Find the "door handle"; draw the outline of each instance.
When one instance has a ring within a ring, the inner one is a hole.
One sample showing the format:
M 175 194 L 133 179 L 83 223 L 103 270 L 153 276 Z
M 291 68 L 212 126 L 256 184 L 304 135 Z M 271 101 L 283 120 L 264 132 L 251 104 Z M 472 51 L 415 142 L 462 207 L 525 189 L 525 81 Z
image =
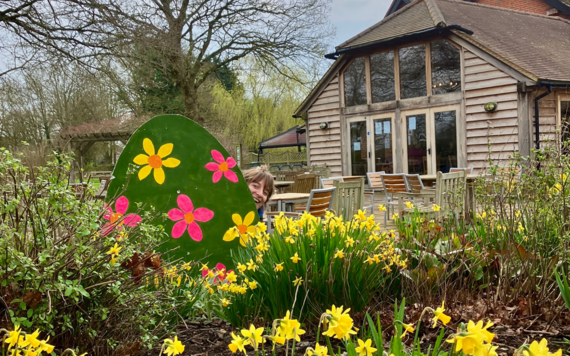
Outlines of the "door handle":
M 428 148 L 427 152 L 428 150 L 428 154 L 432 155 L 431 154 L 431 148 Z
M 368 152 L 368 158 L 371 158 L 371 152 Z

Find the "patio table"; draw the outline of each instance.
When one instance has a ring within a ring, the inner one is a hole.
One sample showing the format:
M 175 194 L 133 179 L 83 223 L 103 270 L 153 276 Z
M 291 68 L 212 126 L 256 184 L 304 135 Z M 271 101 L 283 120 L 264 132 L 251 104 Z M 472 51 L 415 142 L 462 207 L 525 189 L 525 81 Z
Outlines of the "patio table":
M 285 211 L 285 204 L 291 203 L 306 202 L 310 196 L 310 193 L 283 193 L 281 194 L 275 194 L 270 198 L 270 202 L 275 202 L 277 205 L 277 211 Z
M 275 181 L 274 184 L 278 191 L 280 191 L 280 189 L 290 186 L 294 184 L 294 181 Z

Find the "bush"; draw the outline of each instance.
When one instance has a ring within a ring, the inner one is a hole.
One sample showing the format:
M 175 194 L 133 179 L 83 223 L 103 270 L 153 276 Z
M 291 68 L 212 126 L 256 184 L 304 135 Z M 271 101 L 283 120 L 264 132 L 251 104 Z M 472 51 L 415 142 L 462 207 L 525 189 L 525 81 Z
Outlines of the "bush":
M 288 310 L 301 320 L 313 320 L 319 317 L 329 306 L 332 299 L 338 304 L 342 304 L 356 312 L 362 311 L 369 306 L 372 300 L 388 292 L 387 281 L 406 265 L 394 247 L 393 235 L 380 232 L 372 217 L 367 219 L 363 213 L 346 222 L 330 213 L 323 219 L 316 218 L 306 213 L 298 220 L 289 219 L 282 215 L 276 218 L 276 228 L 273 234 L 258 233 L 247 247 L 234 252 L 234 260 L 243 281 L 247 281 L 250 288 L 248 292 L 244 294 L 239 293 L 234 296 L 232 302 L 225 310 L 225 317 L 235 325 L 243 325 L 255 317 L 273 319 L 283 316 Z M 253 281 L 255 288 L 250 287 Z
M 50 342 L 58 348 L 73 348 L 100 354 L 112 354 L 116 352 L 136 351 L 142 345 L 149 345 L 162 338 L 174 328 L 181 314 L 187 314 L 192 306 L 193 297 L 201 286 L 194 283 L 190 264 L 166 263 L 154 252 L 164 234 L 162 227 L 146 224 L 153 216 L 121 215 L 126 197 L 104 209 L 102 202 L 94 199 L 92 188 L 78 191 L 69 183 L 70 158 L 63 155 L 50 160 L 46 166 L 33 171 L 23 166 L 21 160 L 0 148 L 0 189 L 2 196 L 0 203 L 0 266 L 1 273 L 0 292 L 3 302 L 0 306 L 1 327 L 13 329 L 18 324 L 29 330 L 41 329 L 42 335 L 51 335 Z

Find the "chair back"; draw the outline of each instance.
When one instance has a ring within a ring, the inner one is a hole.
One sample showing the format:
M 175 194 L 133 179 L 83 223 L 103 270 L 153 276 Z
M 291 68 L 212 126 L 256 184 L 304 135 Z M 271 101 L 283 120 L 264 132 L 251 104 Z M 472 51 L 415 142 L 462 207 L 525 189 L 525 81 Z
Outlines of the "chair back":
M 334 179 L 333 184 L 337 191 L 333 204 L 333 208 L 338 216 L 342 216 L 345 221 L 350 220 L 358 211 L 358 210 L 363 208 L 364 200 L 364 178 L 360 178 L 358 181 L 344 182 Z
M 449 173 L 452 173 L 462 171 L 466 171 L 467 174 L 473 174 L 473 169 L 475 168 L 471 167 L 464 168 L 458 167 L 452 167 L 451 169 L 450 167 Z
M 419 193 L 425 188 L 419 174 L 406 174 L 405 173 L 404 178 L 406 184 L 406 188 L 409 193 Z
M 295 178 L 294 183 L 292 188 L 292 192 L 297 193 L 310 193 L 315 187 L 317 180 L 317 176 L 314 174 L 298 174 Z
M 381 177 L 382 181 L 386 194 L 398 193 L 403 192 L 407 192 L 407 189 L 405 181 L 404 174 L 382 174 Z
M 311 190 L 309 199 L 305 211 L 316 217 L 324 216 L 327 210 L 332 210 L 336 190 L 335 186 L 330 188 L 320 189 L 315 189 Z
M 336 181 L 344 182 L 343 178 L 341 177 L 335 177 L 333 178 L 321 178 L 321 182 L 322 188 L 330 188 L 334 186 L 333 182 Z
M 385 171 L 380 171 L 378 172 L 369 172 L 367 173 L 368 187 L 369 189 L 382 190 L 384 189 L 381 176 L 383 174 L 385 174 Z
M 451 212 L 458 215 L 460 212 L 464 211 L 464 207 L 466 198 L 466 188 L 467 186 L 466 181 L 467 175 L 465 170 L 451 173 L 442 173 L 441 171 L 437 173 L 435 203 L 441 208 L 440 212 L 442 213 Z
M 280 168 L 280 171 L 291 171 L 291 167 L 288 165 L 282 165 L 278 168 Z

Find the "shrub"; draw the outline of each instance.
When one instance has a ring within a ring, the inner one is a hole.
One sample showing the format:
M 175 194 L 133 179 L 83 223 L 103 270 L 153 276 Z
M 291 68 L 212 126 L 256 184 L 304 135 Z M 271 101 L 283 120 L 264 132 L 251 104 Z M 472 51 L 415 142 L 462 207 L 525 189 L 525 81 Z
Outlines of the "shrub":
M 283 315 L 288 310 L 298 318 L 304 320 L 318 318 L 329 305 L 331 300 L 350 308 L 357 312 L 363 311 L 375 299 L 388 291 L 387 281 L 405 265 L 394 245 L 393 235 L 380 232 L 372 217 L 366 218 L 362 212 L 352 220 L 344 222 L 329 212 L 324 219 L 314 217 L 306 213 L 298 220 L 289 219 L 281 214 L 276 220 L 276 229 L 272 234 L 258 233 L 247 247 L 234 252 L 234 260 L 243 281 L 247 281 L 250 287 L 248 293 L 235 295 L 231 304 L 225 310 L 225 317 L 235 325 L 244 325 L 253 315 L 274 319 Z M 252 282 L 256 288 L 250 288 Z
M 2 196 L 0 203 L 0 266 L 1 273 L 0 292 L 3 302 L 0 306 L 1 327 L 10 328 L 20 325 L 29 330 L 40 329 L 43 335 L 51 335 L 50 342 L 58 348 L 73 348 L 100 354 L 112 354 L 120 349 L 134 351 L 142 345 L 149 345 L 162 338 L 173 329 L 180 314 L 187 313 L 192 304 L 191 294 L 195 294 L 201 286 L 194 283 L 190 264 L 166 263 L 155 251 L 164 233 L 162 227 L 146 224 L 153 216 L 122 215 L 117 202 L 104 209 L 102 202 L 94 199 L 92 189 L 88 186 L 85 191 L 74 191 L 69 181 L 70 158 L 63 155 L 51 159 L 45 167 L 38 167 L 36 171 L 25 168 L 19 158 L 0 148 L 0 189 Z

